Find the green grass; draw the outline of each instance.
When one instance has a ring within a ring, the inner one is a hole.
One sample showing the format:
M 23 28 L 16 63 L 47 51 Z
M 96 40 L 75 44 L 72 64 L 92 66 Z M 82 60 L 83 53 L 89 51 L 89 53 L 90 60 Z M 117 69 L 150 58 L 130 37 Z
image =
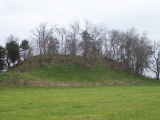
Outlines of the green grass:
M 109 69 L 106 68 L 108 67 L 102 67 L 97 65 L 95 66 L 90 67 L 92 68 L 87 68 L 82 65 L 74 65 L 73 68 L 68 64 L 59 64 L 61 65 L 57 65 L 50 67 L 44 67 L 40 69 L 34 69 L 30 71 L 30 74 L 34 76 L 36 76 L 42 79 L 46 79 L 58 81 L 97 81 L 97 80 L 101 81 L 105 80 L 110 79 L 112 78 L 112 74 L 111 76 L 110 73 Z
M 0 119 L 3 120 L 159 120 L 160 116 L 160 91 L 159 86 L 139 86 L 115 87 L 87 87 L 79 88 L 81 87 L 49 88 L 7 88 L 0 88 Z

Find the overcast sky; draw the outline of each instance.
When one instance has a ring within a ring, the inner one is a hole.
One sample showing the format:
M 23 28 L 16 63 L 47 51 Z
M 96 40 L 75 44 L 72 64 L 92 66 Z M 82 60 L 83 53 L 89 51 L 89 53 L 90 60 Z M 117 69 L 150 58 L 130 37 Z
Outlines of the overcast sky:
M 29 38 L 29 35 L 31 35 L 30 31 L 36 27 L 43 22 L 48 22 L 54 24 L 66 25 L 78 19 L 80 20 L 86 19 L 90 20 L 94 24 L 98 24 L 103 23 L 107 25 L 111 29 L 115 28 L 125 30 L 132 27 L 136 28 L 141 32 L 146 30 L 150 39 L 155 40 L 160 40 L 160 0 L 0 0 L 0 45 L 4 46 L 7 38 L 12 34 L 19 38 L 20 40 Z

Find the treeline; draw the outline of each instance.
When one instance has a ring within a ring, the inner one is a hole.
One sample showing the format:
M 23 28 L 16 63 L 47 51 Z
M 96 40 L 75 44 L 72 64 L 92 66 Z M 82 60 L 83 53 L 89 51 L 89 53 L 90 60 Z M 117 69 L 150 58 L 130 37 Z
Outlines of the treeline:
M 133 71 L 137 74 L 143 74 L 148 69 L 152 71 L 156 74 L 156 78 L 159 79 L 160 61 L 160 48 L 159 43 L 153 42 L 150 41 L 145 32 L 140 35 L 134 27 L 125 31 L 114 29 L 110 30 L 104 25 L 95 25 L 90 22 L 87 19 L 83 24 L 78 21 L 71 24 L 67 27 L 63 27 L 55 25 L 53 26 L 46 23 L 42 23 L 36 28 L 32 30 L 31 35 L 30 46 L 28 40 L 23 40 L 20 46 L 14 36 L 10 36 L 6 44 L 5 48 L 0 47 L 0 70 L 3 70 L 4 66 L 10 67 L 10 64 L 14 65 L 19 63 L 27 58 L 32 55 L 39 55 L 39 65 L 42 66 L 42 59 L 43 55 L 51 56 L 55 54 L 62 54 L 70 56 L 70 62 L 73 62 L 76 56 L 79 55 L 83 57 L 84 64 L 88 65 L 88 58 L 93 56 L 94 58 L 102 57 L 107 61 L 105 62 L 111 61 L 115 61 L 112 63 L 117 63 L 121 67 L 125 68 L 126 72 L 129 71 Z

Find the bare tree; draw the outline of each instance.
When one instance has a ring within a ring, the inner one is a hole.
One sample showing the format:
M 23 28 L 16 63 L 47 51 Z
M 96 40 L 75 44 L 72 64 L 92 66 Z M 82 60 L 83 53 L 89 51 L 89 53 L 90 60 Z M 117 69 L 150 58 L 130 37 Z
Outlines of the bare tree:
M 104 37 L 103 34 L 103 29 L 99 26 L 96 25 L 92 27 L 91 30 L 91 34 L 93 41 L 92 50 L 91 55 L 96 56 L 102 56 L 102 48 L 103 44 L 102 46 L 103 42 L 104 39 L 102 38 Z
M 156 75 L 156 79 L 159 80 L 160 72 L 160 44 L 159 43 L 155 41 L 153 47 L 153 49 L 154 53 L 151 61 L 150 70 L 154 72 Z
M 116 53 L 118 53 L 118 49 L 120 46 L 120 39 L 121 41 L 120 36 L 120 32 L 117 30 L 113 30 L 109 32 L 111 33 L 108 35 L 110 35 L 109 38 L 110 46 L 112 53 L 111 59 L 116 59 L 117 58 L 118 60 L 118 54 L 116 58 Z
M 58 51 L 59 47 L 59 42 L 57 38 L 51 36 L 48 40 L 48 50 L 47 54 L 50 55 L 52 55 L 58 53 L 59 49 Z
M 136 58 L 136 66 L 135 70 L 136 68 L 136 73 L 143 74 L 144 70 L 144 69 L 149 68 L 149 60 L 153 53 L 151 44 L 150 43 L 147 36 L 146 37 L 146 33 L 144 33 L 140 38 L 139 42 L 138 42 L 136 50 L 137 50 L 136 53 L 137 51 Z
M 134 57 L 136 62 L 136 60 L 139 61 L 139 59 L 137 59 L 133 56 L 135 55 L 134 53 L 135 51 L 138 51 L 138 52 L 136 52 L 137 57 L 138 56 L 140 55 L 139 53 L 139 49 L 137 45 L 138 45 L 139 38 L 139 34 L 137 34 L 137 32 L 135 28 L 133 28 L 129 29 L 126 33 L 125 39 L 125 43 L 124 48 L 125 46 L 125 62 L 127 66 L 127 68 L 133 68 L 134 64 L 133 66 L 133 61 Z M 133 47 L 136 46 L 136 48 Z
M 61 53 L 66 55 L 67 54 L 68 46 L 67 47 L 68 43 L 67 38 L 68 32 L 66 28 L 64 27 L 56 27 L 56 32 L 58 33 L 59 39 L 61 39 L 60 45 L 61 49 L 61 51 L 60 49 Z
M 47 54 L 48 48 L 49 42 L 50 44 L 49 40 L 51 40 L 50 38 L 54 37 L 52 36 L 53 34 L 53 27 L 48 28 L 47 23 L 43 23 L 39 25 L 36 29 L 32 31 L 33 37 L 33 39 L 36 43 L 37 47 L 39 51 L 39 57 L 40 55 L 39 60 L 39 64 L 41 67 L 42 63 L 42 54 Z

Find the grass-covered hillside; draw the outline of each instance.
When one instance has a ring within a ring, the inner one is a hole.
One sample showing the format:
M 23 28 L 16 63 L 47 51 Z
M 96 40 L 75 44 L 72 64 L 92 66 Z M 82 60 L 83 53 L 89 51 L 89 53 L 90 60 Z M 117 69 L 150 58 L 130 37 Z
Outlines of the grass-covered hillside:
M 107 85 L 160 85 L 160 82 L 156 80 L 148 78 L 144 76 L 138 76 L 133 73 L 130 73 L 130 74 L 118 69 L 114 69 L 113 65 L 111 64 L 117 64 L 112 61 L 108 62 L 100 58 L 90 58 L 88 59 L 88 63 L 84 65 L 83 62 L 82 57 L 78 56 L 71 62 L 71 59 L 67 56 L 60 55 L 56 55 L 56 56 L 49 57 L 47 56 L 43 56 L 42 62 L 42 66 L 39 66 L 39 57 L 37 56 L 31 58 L 23 62 L 19 65 L 12 68 L 7 72 L 3 73 L 0 74 L 0 85 L 3 86 L 21 86 L 25 85 L 30 86 L 89 86 L 94 85 L 98 86 Z

